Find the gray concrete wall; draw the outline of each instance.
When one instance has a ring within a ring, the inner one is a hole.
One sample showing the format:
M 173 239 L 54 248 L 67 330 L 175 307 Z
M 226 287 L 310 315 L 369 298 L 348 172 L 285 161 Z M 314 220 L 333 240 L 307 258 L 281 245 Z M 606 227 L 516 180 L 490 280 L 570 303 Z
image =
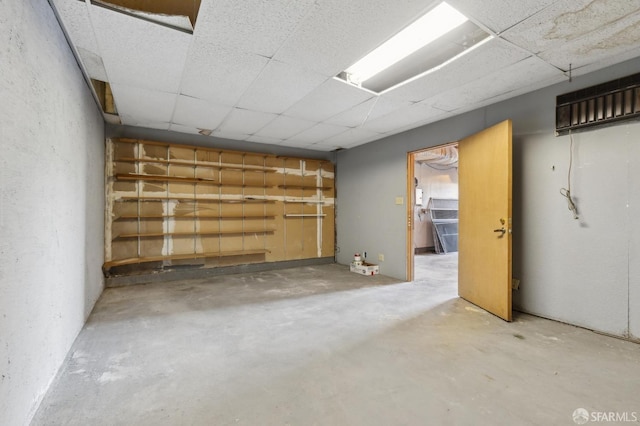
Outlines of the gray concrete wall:
M 0 425 L 26 425 L 65 357 L 103 288 L 101 265 L 103 261 L 104 173 L 104 134 L 103 122 L 49 5 L 45 0 L 27 1 L 0 1 L 0 260 Z
M 380 262 L 382 274 L 404 279 L 406 268 L 405 252 L 406 232 L 405 205 L 395 205 L 395 197 L 406 197 L 406 156 L 409 151 L 455 141 L 506 119 L 513 119 L 514 141 L 514 276 L 521 279 L 520 291 L 514 293 L 514 306 L 523 311 L 612 334 L 634 338 L 640 338 L 640 142 L 640 123 L 633 122 L 574 135 L 574 157 L 572 191 L 580 211 L 580 220 L 574 220 L 558 190 L 566 186 L 569 157 L 569 136 L 554 136 L 554 108 L 557 95 L 638 72 L 640 58 L 626 63 L 506 101 L 339 153 L 337 161 L 337 227 L 338 263 L 348 264 L 354 252 L 367 250 L 371 261 L 377 262 L 377 253 L 385 254 L 385 262 Z

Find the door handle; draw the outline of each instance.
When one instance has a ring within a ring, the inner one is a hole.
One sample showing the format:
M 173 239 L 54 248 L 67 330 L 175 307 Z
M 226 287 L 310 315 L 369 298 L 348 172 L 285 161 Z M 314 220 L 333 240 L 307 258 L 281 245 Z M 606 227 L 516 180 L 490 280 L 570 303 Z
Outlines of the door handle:
M 506 229 L 503 227 L 501 228 L 492 230 L 494 231 L 492 232 L 499 232 L 502 234 L 499 237 L 505 236 L 503 235 L 506 233 Z

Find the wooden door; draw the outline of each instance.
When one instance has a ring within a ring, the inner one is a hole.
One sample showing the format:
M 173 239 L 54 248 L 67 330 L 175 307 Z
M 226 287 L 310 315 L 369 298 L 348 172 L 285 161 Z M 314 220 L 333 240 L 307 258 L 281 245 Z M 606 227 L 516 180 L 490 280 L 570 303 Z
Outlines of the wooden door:
M 511 321 L 512 315 L 512 237 L 511 233 L 512 215 L 512 122 L 508 120 L 459 141 L 459 241 L 458 292 L 459 296 L 507 321 Z

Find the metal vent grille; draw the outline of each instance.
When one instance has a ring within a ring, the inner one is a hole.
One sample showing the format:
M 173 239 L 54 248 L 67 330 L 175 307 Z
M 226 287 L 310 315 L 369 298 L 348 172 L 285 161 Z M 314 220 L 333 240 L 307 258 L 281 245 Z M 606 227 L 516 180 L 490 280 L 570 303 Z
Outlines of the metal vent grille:
M 640 73 L 636 74 L 591 87 L 557 96 L 556 101 L 556 134 L 561 135 L 574 131 L 599 126 L 630 119 L 638 119 L 640 115 Z

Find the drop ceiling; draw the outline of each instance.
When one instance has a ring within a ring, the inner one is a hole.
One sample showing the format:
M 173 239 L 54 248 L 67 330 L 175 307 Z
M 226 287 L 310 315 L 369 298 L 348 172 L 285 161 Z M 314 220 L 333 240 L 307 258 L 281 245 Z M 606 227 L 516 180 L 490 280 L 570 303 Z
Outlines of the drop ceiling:
M 429 0 L 201 0 L 194 26 L 188 17 L 168 16 L 109 8 L 89 0 L 51 0 L 86 77 L 109 83 L 118 115 L 105 114 L 106 120 L 124 125 L 206 135 L 221 138 L 324 151 L 353 147 L 569 79 L 569 68 L 575 77 L 640 55 L 640 2 L 613 0 L 482 0 L 447 0 L 451 4 L 493 37 L 457 59 L 378 96 L 334 77 L 437 3 Z

